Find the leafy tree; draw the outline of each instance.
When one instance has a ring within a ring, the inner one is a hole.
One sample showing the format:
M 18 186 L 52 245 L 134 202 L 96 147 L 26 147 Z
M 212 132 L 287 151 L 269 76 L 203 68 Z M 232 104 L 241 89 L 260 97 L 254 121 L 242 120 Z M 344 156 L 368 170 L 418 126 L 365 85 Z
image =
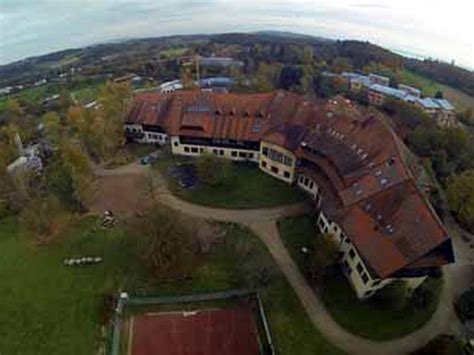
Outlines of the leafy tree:
M 80 107 L 74 107 L 69 110 L 67 116 L 67 122 L 72 134 L 78 138 L 82 145 L 92 157 L 100 161 L 110 159 L 116 152 L 118 148 L 124 142 L 123 127 L 123 123 L 126 113 L 127 105 L 131 96 L 131 89 L 129 85 L 108 83 L 101 89 L 98 100 L 100 104 L 98 108 L 93 110 L 87 110 Z
M 443 99 L 443 92 L 439 90 L 435 93 L 435 98 L 438 99 Z
M 429 126 L 430 118 L 421 109 L 413 105 L 391 97 L 387 97 L 384 101 L 383 107 L 385 111 L 394 116 L 395 123 L 404 128 L 413 129 L 417 127 L 423 123 Z
M 158 206 L 145 212 L 143 217 L 136 221 L 131 226 L 134 231 L 139 230 L 141 235 L 143 236 L 141 246 L 138 251 L 145 264 L 152 272 L 157 277 L 166 279 L 169 278 L 181 278 L 190 276 L 195 265 L 197 248 L 192 236 L 189 226 L 189 221 L 184 221 L 174 212 L 163 206 Z
M 20 104 L 16 99 L 9 99 L 6 104 L 5 113 L 6 121 L 9 127 L 14 127 L 16 133 L 18 133 L 23 141 L 29 141 L 35 136 L 35 132 L 37 123 L 35 117 L 28 115 Z
M 25 115 L 25 113 L 23 109 L 20 105 L 18 101 L 15 99 L 11 98 L 7 100 L 5 110 L 6 116 L 9 121 L 16 122 Z
M 21 212 L 19 219 L 21 227 L 28 233 L 33 234 L 37 243 L 41 244 L 47 241 L 48 237 L 53 233 L 57 224 L 57 217 L 61 210 L 59 200 L 53 195 L 51 194 L 45 197 L 37 197 L 30 200 Z
M 319 96 L 324 97 L 330 97 L 334 96 L 338 94 L 345 93 L 348 91 L 348 84 L 346 80 L 342 78 L 338 77 L 329 77 L 322 75 L 318 75 L 315 79 L 315 89 Z
M 275 88 L 275 84 L 278 80 L 281 70 L 281 65 L 277 64 L 268 64 L 260 61 L 256 75 L 256 90 L 262 92 L 270 91 Z
M 455 309 L 459 319 L 463 322 L 474 319 L 474 287 L 472 287 L 466 291 L 456 300 L 455 305 Z
M 449 157 L 452 158 L 456 157 L 467 148 L 467 146 L 469 139 L 468 133 L 463 128 L 457 127 L 451 127 L 444 129 L 442 133 L 444 149 L 445 149 Z
M 300 85 L 300 81 L 303 76 L 303 70 L 301 67 L 297 66 L 284 66 L 281 72 L 280 77 L 280 84 L 283 89 L 288 90 L 293 89 L 299 86 Z
M 52 193 L 59 198 L 62 203 L 66 206 L 77 207 L 78 203 L 75 197 L 75 193 L 72 176 L 71 175 L 71 170 L 61 158 L 60 154 L 52 157 L 45 169 L 44 174 L 44 179 L 46 183 L 46 190 L 50 193 Z
M 353 69 L 352 65 L 349 60 L 348 58 L 342 57 L 336 57 L 333 61 L 331 67 L 331 71 L 338 73 L 341 73 L 345 71 L 352 71 Z
M 92 197 L 94 192 L 94 176 L 88 160 L 79 147 L 69 142 L 63 142 L 60 149 L 62 161 L 64 165 L 62 168 L 66 170 L 70 177 L 72 185 L 74 191 L 73 196 L 82 208 Z
M 308 267 L 309 276 L 317 282 L 321 281 L 330 269 L 337 264 L 338 256 L 338 248 L 336 244 L 333 239 L 332 235 L 327 234 L 323 235 L 319 235 L 314 238 L 310 249 Z
M 470 230 L 474 232 L 474 170 L 468 170 L 459 175 L 453 176 L 448 180 L 447 191 L 447 195 L 449 206 L 451 210 L 459 221 Z
M 42 116 L 42 121 L 44 129 L 45 135 L 49 142 L 54 145 L 58 145 L 62 138 L 63 132 L 63 128 L 61 124 L 61 120 L 59 115 L 55 112 L 48 112 Z
M 219 158 L 211 154 L 202 154 L 197 161 L 197 173 L 199 178 L 202 183 L 206 185 L 213 186 L 221 184 L 228 176 L 230 168 L 231 162 L 230 160 Z

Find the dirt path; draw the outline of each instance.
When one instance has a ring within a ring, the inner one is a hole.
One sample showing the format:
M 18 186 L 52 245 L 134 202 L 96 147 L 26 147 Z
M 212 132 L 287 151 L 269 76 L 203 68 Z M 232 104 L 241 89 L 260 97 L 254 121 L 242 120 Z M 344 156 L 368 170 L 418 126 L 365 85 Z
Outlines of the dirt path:
M 445 333 L 459 334 L 460 325 L 453 311 L 453 298 L 471 282 L 473 263 L 472 251 L 466 250 L 460 238 L 454 239 L 456 249 L 462 248 L 458 258 L 458 262 L 445 268 L 444 286 L 440 298 L 439 306 L 432 318 L 420 329 L 404 337 L 390 341 L 379 342 L 366 339 L 351 334 L 336 323 L 326 310 L 322 302 L 306 281 L 289 255 L 280 238 L 276 223 L 281 217 L 298 214 L 304 211 L 304 204 L 299 204 L 266 209 L 242 210 L 216 209 L 193 204 L 179 199 L 169 191 L 162 177 L 158 176 L 154 181 L 157 196 L 161 202 L 173 209 L 193 217 L 243 224 L 247 226 L 263 241 L 299 298 L 314 326 L 332 342 L 350 354 L 406 354 L 423 345 L 438 334 Z M 97 198 L 91 209 L 101 213 L 108 205 L 115 212 L 135 212 L 146 206 L 146 200 L 143 194 L 143 189 L 138 186 L 148 174 L 149 167 L 135 163 L 115 170 L 96 169 L 98 178 L 104 185 L 104 189 Z

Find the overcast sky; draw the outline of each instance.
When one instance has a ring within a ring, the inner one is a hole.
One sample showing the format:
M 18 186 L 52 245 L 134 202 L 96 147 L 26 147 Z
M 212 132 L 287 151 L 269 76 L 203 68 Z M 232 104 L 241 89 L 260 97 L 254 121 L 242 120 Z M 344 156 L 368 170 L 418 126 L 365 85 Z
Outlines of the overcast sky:
M 338 39 L 354 39 L 367 40 L 408 55 L 439 58 L 448 61 L 455 60 L 457 64 L 474 69 L 474 53 L 473 26 L 474 0 L 390 0 L 238 0 L 234 1 L 228 0 L 0 0 L 0 65 L 30 56 L 117 39 L 156 36 L 176 34 L 211 33 L 238 31 L 271 30 L 284 30 Z

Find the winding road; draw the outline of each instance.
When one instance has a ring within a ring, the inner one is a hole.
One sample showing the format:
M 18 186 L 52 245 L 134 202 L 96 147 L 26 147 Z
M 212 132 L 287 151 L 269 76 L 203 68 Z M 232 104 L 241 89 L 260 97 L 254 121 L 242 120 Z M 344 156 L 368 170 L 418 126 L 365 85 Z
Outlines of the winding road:
M 211 208 L 189 203 L 178 198 L 169 191 L 163 178 L 158 175 L 155 179 L 156 192 L 160 202 L 179 212 L 194 217 L 241 224 L 247 226 L 259 237 L 269 250 L 275 261 L 295 291 L 313 324 L 328 340 L 348 353 L 353 354 L 377 355 L 382 354 L 406 354 L 422 346 L 438 334 L 446 333 L 459 335 L 461 327 L 453 311 L 453 299 L 472 282 L 474 260 L 473 253 L 461 238 L 453 236 L 457 262 L 444 268 L 444 283 L 438 307 L 432 318 L 422 327 L 416 331 L 404 337 L 388 341 L 373 341 L 351 334 L 332 319 L 321 300 L 307 282 L 290 256 L 280 238 L 276 222 L 281 217 L 300 214 L 304 211 L 304 204 L 299 204 L 274 208 L 250 210 L 236 210 Z M 125 177 L 132 175 L 139 177 L 148 175 L 149 167 L 135 163 L 124 167 L 112 170 L 95 169 L 98 177 L 115 176 L 126 181 Z

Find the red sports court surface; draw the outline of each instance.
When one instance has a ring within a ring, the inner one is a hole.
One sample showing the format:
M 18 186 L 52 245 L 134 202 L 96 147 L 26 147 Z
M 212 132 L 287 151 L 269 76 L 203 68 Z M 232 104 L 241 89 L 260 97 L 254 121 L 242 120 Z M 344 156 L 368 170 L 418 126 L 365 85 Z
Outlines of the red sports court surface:
M 259 355 L 259 343 L 252 311 L 247 308 L 235 308 L 237 309 L 204 310 L 186 314 L 182 313 L 153 313 L 136 316 L 132 321 L 131 355 L 255 355 Z

